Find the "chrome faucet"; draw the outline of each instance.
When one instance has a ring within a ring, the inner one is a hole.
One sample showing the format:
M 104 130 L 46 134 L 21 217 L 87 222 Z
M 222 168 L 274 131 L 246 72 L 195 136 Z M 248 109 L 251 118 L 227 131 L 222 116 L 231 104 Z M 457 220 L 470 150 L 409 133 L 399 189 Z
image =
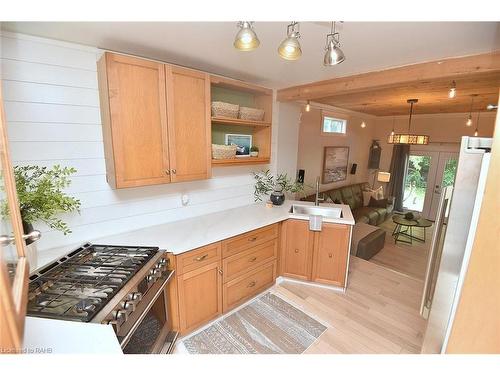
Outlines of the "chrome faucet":
M 315 202 L 315 206 L 319 206 L 319 202 L 323 202 L 325 199 L 323 194 L 321 198 L 320 199 L 319 193 L 320 195 L 320 190 L 319 192 L 320 186 L 320 177 L 318 176 L 316 180 L 316 191 Z

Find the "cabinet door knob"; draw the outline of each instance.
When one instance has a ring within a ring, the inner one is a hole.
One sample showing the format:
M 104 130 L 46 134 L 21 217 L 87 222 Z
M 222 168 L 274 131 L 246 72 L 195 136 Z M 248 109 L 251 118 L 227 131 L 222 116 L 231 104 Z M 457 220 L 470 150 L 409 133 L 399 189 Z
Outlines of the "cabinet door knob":
M 252 237 L 248 239 L 248 241 L 253 242 L 257 240 L 257 237 Z
M 173 169 L 170 171 L 174 174 L 176 174 L 176 169 Z
M 221 276 L 223 273 L 223 272 L 221 268 L 218 268 L 218 272 Z
M 299 249 L 295 249 L 294 251 L 295 253 L 299 253 Z
M 170 170 L 168 169 L 164 171 L 166 172 L 165 173 L 168 175 L 170 175 Z
M 249 259 L 249 262 L 253 262 L 257 260 L 257 257 L 253 257 Z
M 256 285 L 256 281 L 253 281 L 249 283 L 247 287 L 250 288 L 254 287 Z
M 334 256 L 332 255 L 334 254 L 330 253 L 328 254 L 329 258 L 332 258 Z

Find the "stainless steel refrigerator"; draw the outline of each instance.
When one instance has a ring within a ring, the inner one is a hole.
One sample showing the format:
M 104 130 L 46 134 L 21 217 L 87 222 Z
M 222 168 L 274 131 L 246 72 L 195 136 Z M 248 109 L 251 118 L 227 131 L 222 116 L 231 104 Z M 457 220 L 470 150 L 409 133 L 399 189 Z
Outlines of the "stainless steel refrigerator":
M 492 138 L 462 137 L 456 176 L 454 186 L 446 188 L 441 195 L 428 261 L 421 308 L 422 315 L 428 319 L 428 323 L 422 347 L 422 353 L 444 353 L 446 348 L 459 300 L 470 257 L 485 185 L 490 156 Z

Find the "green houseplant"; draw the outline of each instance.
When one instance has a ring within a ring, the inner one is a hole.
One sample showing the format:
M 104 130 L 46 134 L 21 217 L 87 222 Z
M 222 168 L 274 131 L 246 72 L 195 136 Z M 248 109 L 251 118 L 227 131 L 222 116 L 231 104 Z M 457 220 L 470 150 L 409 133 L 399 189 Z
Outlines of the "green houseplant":
M 252 146 L 250 149 L 250 156 L 253 157 L 257 157 L 259 153 L 259 148 L 256 146 Z
M 50 168 L 33 165 L 15 166 L 14 171 L 16 187 L 25 235 L 33 230 L 33 224 L 38 221 L 42 221 L 51 228 L 62 231 L 65 235 L 72 232 L 66 223 L 57 216 L 61 213 L 79 211 L 81 204 L 79 200 L 66 194 L 63 190 L 71 184 L 69 176 L 75 173 L 76 169 L 68 167 L 60 167 L 58 164 Z M 4 216 L 8 215 L 8 205 L 4 202 L 1 207 L 1 214 Z
M 262 200 L 262 196 L 269 194 L 271 202 L 275 205 L 282 205 L 285 199 L 285 193 L 296 193 L 304 191 L 304 184 L 292 181 L 287 175 L 286 173 L 281 173 L 277 175 L 271 174 L 269 170 L 265 171 L 261 171 L 253 174 L 255 180 L 254 193 L 254 198 L 256 202 Z

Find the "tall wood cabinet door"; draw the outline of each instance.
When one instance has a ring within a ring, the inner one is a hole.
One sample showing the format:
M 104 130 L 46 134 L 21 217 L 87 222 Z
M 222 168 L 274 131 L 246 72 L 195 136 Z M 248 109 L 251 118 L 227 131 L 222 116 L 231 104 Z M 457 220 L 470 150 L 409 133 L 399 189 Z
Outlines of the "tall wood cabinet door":
M 29 274 L 29 260 L 24 238 L 14 173 L 11 162 L 7 132 L 7 125 L 3 108 L 2 89 L 0 84 L 0 204 L 3 210 L 0 221 L 0 353 L 19 353 L 22 348 L 25 319 L 27 305 Z
M 178 276 L 178 291 L 180 330 L 182 334 L 192 330 L 217 317 L 222 313 L 222 281 L 220 272 L 221 266 L 221 262 L 219 261 Z
M 346 225 L 324 223 L 321 232 L 316 232 L 316 239 L 314 249 L 313 262 L 312 281 L 340 286 L 345 286 L 345 279 L 347 267 L 347 260 L 349 249 L 349 243 L 350 227 Z
M 170 152 L 171 179 L 176 182 L 211 178 L 211 145 L 210 84 L 209 75 L 203 72 L 166 65 L 167 78 L 168 128 Z
M 165 74 L 164 64 L 132 57 L 107 53 L 106 57 L 107 83 L 100 78 L 100 84 L 107 84 L 109 96 L 109 112 L 110 126 L 108 130 L 103 118 L 104 138 L 105 142 L 112 142 L 112 154 L 105 157 L 114 157 L 114 164 L 117 188 L 131 187 L 166 183 L 170 182 L 168 152 L 168 145 Z
M 309 280 L 311 275 L 312 260 L 313 244 L 314 246 L 313 233 L 309 229 L 309 222 L 305 220 L 288 219 L 283 227 L 284 245 L 282 249 L 282 264 L 281 264 L 283 276 L 287 276 L 307 280 Z

